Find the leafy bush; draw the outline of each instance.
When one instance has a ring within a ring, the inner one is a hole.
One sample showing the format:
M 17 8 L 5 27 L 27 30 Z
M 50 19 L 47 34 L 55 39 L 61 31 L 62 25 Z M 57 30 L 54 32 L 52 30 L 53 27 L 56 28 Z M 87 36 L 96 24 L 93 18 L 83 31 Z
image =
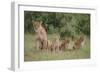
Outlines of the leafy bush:
M 43 22 L 43 26 L 47 28 L 44 29 L 47 29 L 48 34 L 59 33 L 60 36 L 63 37 L 70 36 L 68 37 L 73 37 L 77 35 L 83 34 L 87 36 L 90 36 L 90 14 L 86 14 L 74 13 L 67 13 L 51 12 L 41 12 L 25 11 L 24 14 L 25 17 L 24 22 L 25 23 L 24 26 L 25 29 L 24 32 L 27 33 L 25 32 L 34 33 L 33 31 L 32 20 L 42 20 Z

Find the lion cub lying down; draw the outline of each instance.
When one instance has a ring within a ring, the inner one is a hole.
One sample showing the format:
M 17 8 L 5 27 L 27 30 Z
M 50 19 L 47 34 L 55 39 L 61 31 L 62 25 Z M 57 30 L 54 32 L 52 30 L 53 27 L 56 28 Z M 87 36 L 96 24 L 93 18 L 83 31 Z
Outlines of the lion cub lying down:
M 69 39 L 65 40 L 67 39 L 63 40 L 62 40 L 59 46 L 59 48 L 61 51 L 65 51 L 67 48 L 68 50 L 68 48 L 70 41 Z
M 82 46 L 83 48 L 83 46 L 85 42 L 85 38 L 82 36 L 74 42 L 73 50 L 74 49 L 80 49 Z

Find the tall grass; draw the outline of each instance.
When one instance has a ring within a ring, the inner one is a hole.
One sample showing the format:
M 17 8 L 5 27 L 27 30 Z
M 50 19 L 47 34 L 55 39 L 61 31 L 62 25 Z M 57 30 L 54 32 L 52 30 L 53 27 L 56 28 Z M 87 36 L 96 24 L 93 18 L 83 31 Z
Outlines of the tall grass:
M 61 60 L 76 59 L 85 59 L 90 58 L 90 41 L 87 37 L 86 40 L 85 44 L 81 49 L 77 50 L 70 50 L 72 51 L 67 50 L 63 52 L 59 52 L 55 53 L 56 52 L 45 51 L 37 50 L 35 47 L 36 44 L 35 39 L 35 35 L 27 33 L 26 35 L 25 33 L 24 42 L 24 61 L 37 61 L 52 60 Z M 52 40 L 53 37 L 55 37 L 55 35 L 48 35 L 48 39 Z

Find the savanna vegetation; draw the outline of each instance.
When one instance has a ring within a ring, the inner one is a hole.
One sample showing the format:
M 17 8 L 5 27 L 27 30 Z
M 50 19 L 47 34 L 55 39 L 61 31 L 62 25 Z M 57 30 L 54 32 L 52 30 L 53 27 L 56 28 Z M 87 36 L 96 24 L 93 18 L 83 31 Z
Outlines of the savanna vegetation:
M 32 61 L 49 60 L 56 60 L 73 59 L 83 59 L 90 58 L 90 14 L 73 13 L 67 13 L 51 12 L 42 12 L 28 11 L 24 11 L 24 60 L 27 61 Z M 70 50 L 72 51 L 67 50 L 63 52 L 57 53 L 51 52 L 47 51 L 49 52 L 43 52 L 45 51 L 38 50 L 35 48 L 33 47 L 36 45 L 35 40 L 35 32 L 32 24 L 32 20 L 37 21 L 43 21 L 42 27 L 43 26 L 47 32 L 48 38 L 49 40 L 53 40 L 51 39 L 59 34 L 60 35 L 60 39 L 67 38 L 71 39 L 75 39 L 81 36 L 81 35 L 85 36 L 85 43 L 83 47 L 81 49 L 77 50 Z

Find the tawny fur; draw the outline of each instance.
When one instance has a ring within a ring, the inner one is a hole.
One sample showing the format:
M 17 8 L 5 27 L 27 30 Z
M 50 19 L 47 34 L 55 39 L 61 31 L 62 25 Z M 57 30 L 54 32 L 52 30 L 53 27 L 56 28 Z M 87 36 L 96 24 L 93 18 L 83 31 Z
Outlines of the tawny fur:
M 65 49 L 68 49 L 68 46 L 70 41 L 68 40 L 63 40 L 60 45 L 60 47 L 59 45 L 60 50 L 65 51 Z
M 51 51 L 55 51 L 55 52 L 59 51 L 59 44 L 60 46 L 59 42 L 59 38 L 57 37 L 56 37 L 52 40 Z
M 36 33 L 36 39 L 37 45 L 36 43 L 37 48 L 44 49 L 46 49 L 47 43 L 47 34 L 45 29 L 42 25 L 42 21 L 33 21 L 32 24 L 33 22 L 33 26 Z
M 85 40 L 83 36 L 82 36 L 77 40 L 75 41 L 73 49 L 74 48 L 75 49 L 79 49 L 83 46 L 84 40 Z

